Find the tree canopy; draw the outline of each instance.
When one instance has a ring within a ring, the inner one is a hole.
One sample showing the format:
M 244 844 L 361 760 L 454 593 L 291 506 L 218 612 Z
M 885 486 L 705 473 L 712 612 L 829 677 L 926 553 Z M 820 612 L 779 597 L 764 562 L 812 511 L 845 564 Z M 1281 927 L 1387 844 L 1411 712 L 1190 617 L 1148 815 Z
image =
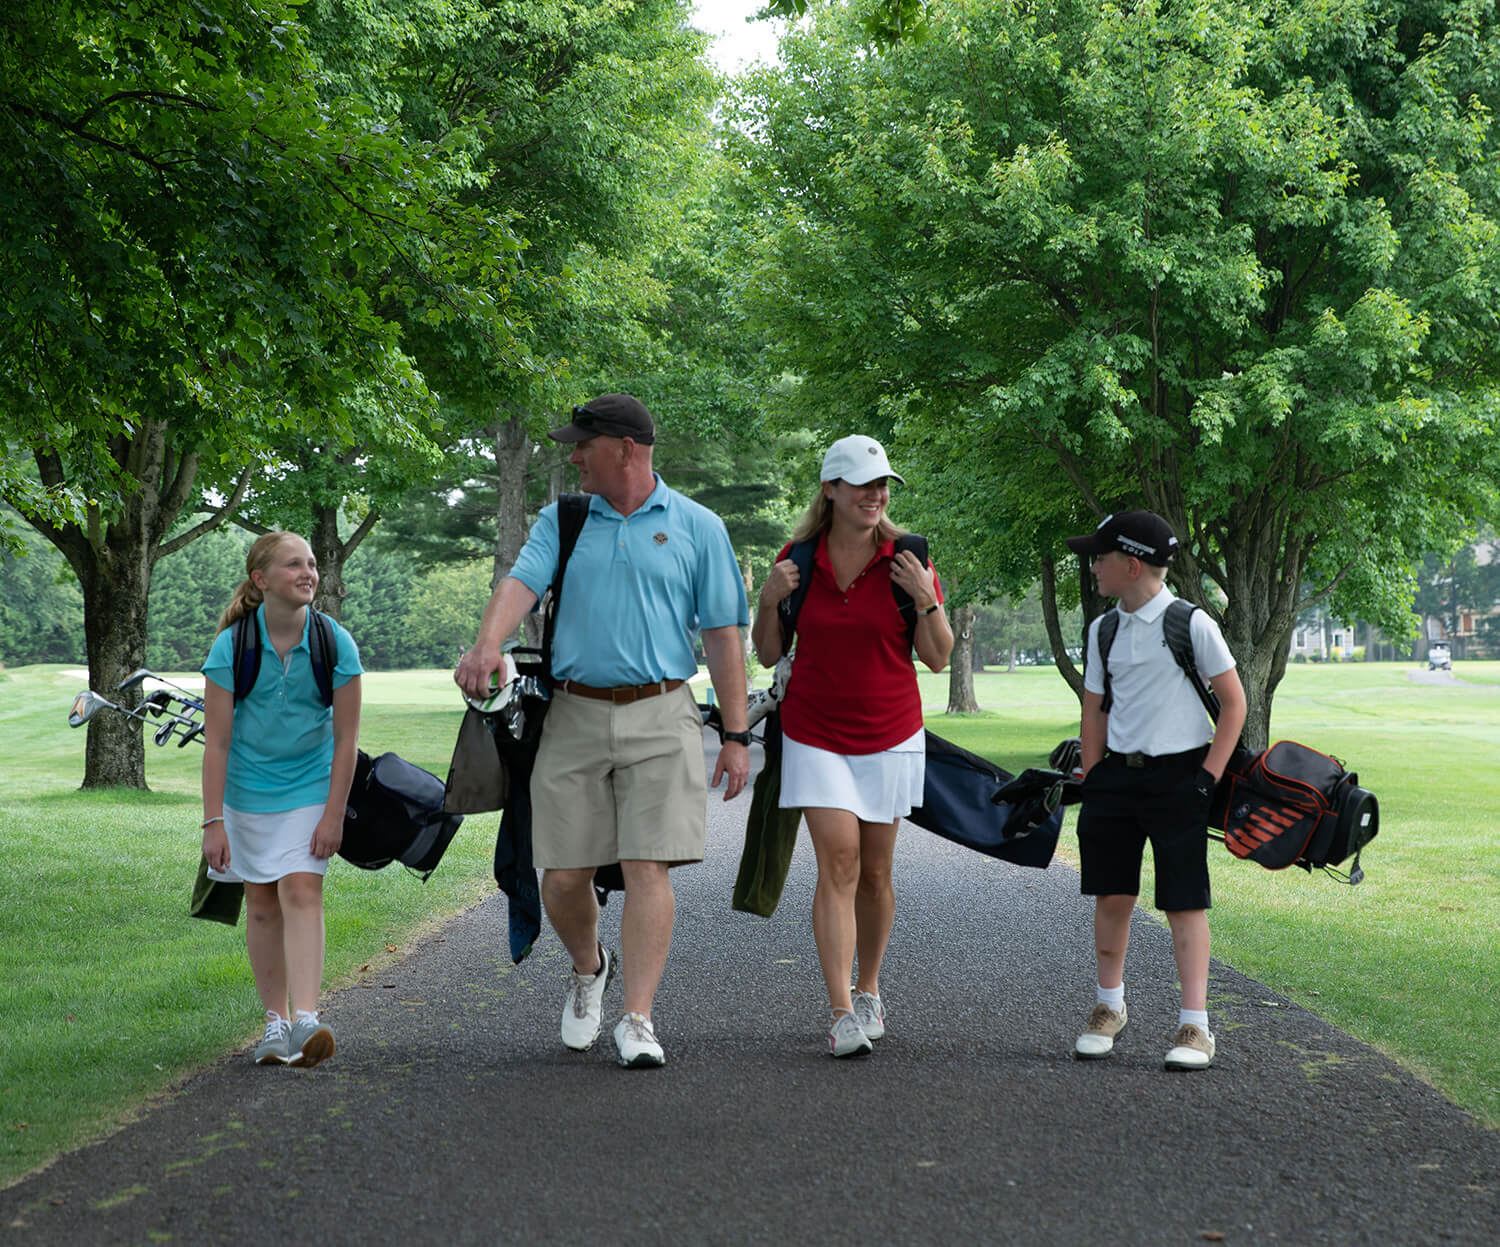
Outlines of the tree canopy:
M 506 276 L 517 245 L 502 219 L 467 208 L 448 193 L 440 153 L 412 143 L 361 100 L 329 91 L 290 4 L 235 0 L 19 0 L 0 13 L 0 201 L 7 222 L 0 247 L 0 493 L 68 558 L 83 591 L 90 671 L 98 687 L 110 687 L 144 659 L 149 574 L 157 558 L 212 525 L 167 536 L 204 489 L 217 490 L 224 511 L 236 504 L 274 437 L 311 422 L 336 436 L 349 425 L 353 401 L 376 395 L 389 428 L 410 427 L 431 402 L 423 380 L 401 348 L 401 316 L 431 324 L 462 320 L 495 344 L 504 344 Z M 140 737 L 103 715 L 90 724 L 85 783 L 143 783 Z
M 1173 576 L 1179 591 L 1220 615 L 1251 694 L 1250 739 L 1263 732 L 1298 608 L 1321 592 L 1339 613 L 1406 629 L 1414 565 L 1425 548 L 1495 510 L 1500 161 L 1493 125 L 1500 47 L 1490 5 L 1252 0 L 1210 5 L 1101 5 L 1070 0 L 933 0 L 926 40 L 869 56 L 855 11 L 820 9 L 782 45 L 783 72 L 754 80 L 743 116 L 744 158 L 772 197 L 747 300 L 753 322 L 778 326 L 771 364 L 799 378 L 785 410 L 792 423 L 878 424 L 913 446 L 945 450 L 949 491 L 975 513 L 979 543 L 996 532 L 1017 549 L 1017 517 L 1037 520 L 1032 554 L 1120 506 L 1147 505 L 1169 518 L 1186 545 Z M 1011 513 L 985 522 L 995 477 L 1006 477 Z

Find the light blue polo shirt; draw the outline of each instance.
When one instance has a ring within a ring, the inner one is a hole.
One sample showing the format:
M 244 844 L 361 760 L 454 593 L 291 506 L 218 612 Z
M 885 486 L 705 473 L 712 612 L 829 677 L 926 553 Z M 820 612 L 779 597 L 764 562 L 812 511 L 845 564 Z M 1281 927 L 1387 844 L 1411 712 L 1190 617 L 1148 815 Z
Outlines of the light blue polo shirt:
M 257 680 L 249 696 L 235 706 L 224 801 L 232 808 L 247 813 L 269 813 L 323 803 L 327 801 L 334 746 L 331 708 L 323 705 L 312 670 L 306 618 L 301 641 L 288 653 L 284 666 L 268 640 L 262 604 L 254 613 L 263 651 Z M 226 628 L 216 636 L 201 673 L 219 687 L 233 692 L 233 628 Z M 336 659 L 332 682 L 335 690 L 363 672 L 355 640 L 334 620 Z
M 748 604 L 738 565 L 724 524 L 717 515 L 666 486 L 657 475 L 657 485 L 644 504 L 628 517 L 621 516 L 602 495 L 591 495 L 589 511 L 566 570 L 553 648 L 553 676 L 603 688 L 691 678 L 697 671 L 692 634 L 699 629 L 748 625 Z M 551 586 L 560 549 L 556 502 L 543 508 L 509 574 L 541 596 Z

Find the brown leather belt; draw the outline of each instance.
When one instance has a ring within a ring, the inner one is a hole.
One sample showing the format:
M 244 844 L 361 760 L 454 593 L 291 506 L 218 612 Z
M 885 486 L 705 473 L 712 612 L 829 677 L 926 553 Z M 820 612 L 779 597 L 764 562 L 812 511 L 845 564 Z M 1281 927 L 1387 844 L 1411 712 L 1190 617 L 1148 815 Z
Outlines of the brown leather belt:
M 658 682 L 634 686 L 623 686 L 611 688 L 594 687 L 569 680 L 562 680 L 560 685 L 568 694 L 620 704 L 625 704 L 671 692 L 683 685 L 683 679 L 671 679 Z

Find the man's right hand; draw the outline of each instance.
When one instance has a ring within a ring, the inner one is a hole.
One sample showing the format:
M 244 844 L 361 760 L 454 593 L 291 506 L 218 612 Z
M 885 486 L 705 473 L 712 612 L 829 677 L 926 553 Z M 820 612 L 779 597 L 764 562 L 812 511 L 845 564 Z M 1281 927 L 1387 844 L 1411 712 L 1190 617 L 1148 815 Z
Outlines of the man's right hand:
M 477 645 L 464 652 L 454 672 L 454 680 L 466 697 L 481 699 L 488 696 L 492 689 L 492 676 L 504 666 L 500 649 Z

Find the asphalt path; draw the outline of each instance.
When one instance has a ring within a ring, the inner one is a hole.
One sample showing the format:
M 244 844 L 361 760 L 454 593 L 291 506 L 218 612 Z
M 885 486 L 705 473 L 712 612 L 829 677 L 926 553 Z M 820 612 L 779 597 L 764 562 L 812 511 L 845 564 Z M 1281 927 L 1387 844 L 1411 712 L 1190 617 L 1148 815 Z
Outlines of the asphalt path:
M 590 1053 L 567 1052 L 556 1036 L 568 963 L 550 932 L 519 967 L 507 958 L 505 899 L 498 895 L 459 916 L 399 963 L 329 997 L 323 1012 L 338 1034 L 337 1056 L 312 1071 L 251 1065 L 248 1048 L 197 1074 L 133 1124 L 0 1193 L 0 1242 L 21 1244 L 420 1243 L 839 1244 L 1493 1243 L 1500 1228 L 1500 1138 L 1385 1058 L 1227 965 L 1213 963 L 1209 1006 L 1220 1053 L 1212 1070 L 1186 1075 L 1161 1068 L 1178 1007 L 1166 929 L 1138 912 L 1127 970 L 1131 1021 L 1109 1061 L 1076 1062 L 1070 1046 L 1092 1002 L 1091 918 L 1071 869 L 1025 870 L 986 859 L 914 828 L 903 828 L 897 858 L 898 917 L 882 979 L 890 1029 L 868 1060 L 834 1061 L 827 1055 L 822 988 L 809 923 L 814 867 L 804 834 L 779 911 L 768 921 L 729 908 L 748 795 L 726 805 L 711 794 L 708 861 L 674 872 L 678 927 L 655 1018 L 669 1058 L 664 1070 L 619 1069 L 607 1031 L 621 1007 L 618 979 L 606 999 L 606 1031 Z M 616 937 L 618 897 L 605 908 L 604 938 Z

